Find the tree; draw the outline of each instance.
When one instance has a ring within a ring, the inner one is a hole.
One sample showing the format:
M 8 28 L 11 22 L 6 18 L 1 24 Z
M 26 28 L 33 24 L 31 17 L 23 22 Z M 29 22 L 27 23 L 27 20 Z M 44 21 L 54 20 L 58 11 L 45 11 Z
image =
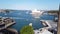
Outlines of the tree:
M 33 27 L 31 26 L 25 26 L 20 30 L 20 34 L 34 34 Z

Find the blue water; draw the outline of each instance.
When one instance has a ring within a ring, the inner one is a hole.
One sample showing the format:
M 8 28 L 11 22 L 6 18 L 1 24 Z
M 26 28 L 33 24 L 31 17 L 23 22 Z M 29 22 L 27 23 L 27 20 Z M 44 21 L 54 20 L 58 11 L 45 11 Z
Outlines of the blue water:
M 28 23 L 32 23 L 33 24 L 33 28 L 36 29 L 38 29 L 44 27 L 40 21 L 40 20 L 44 19 L 42 20 L 53 20 L 55 18 L 53 17 L 55 16 L 51 15 L 46 14 L 48 15 L 45 14 L 43 15 L 39 18 L 34 18 L 31 14 L 30 15 L 31 11 L 27 11 L 28 10 L 24 11 L 26 10 L 22 11 L 24 10 L 17 10 L 13 11 L 10 11 L 10 13 L 6 13 L 8 15 L 4 15 L 6 14 L 4 13 L 0 13 L 0 16 L 5 17 L 11 17 L 15 20 L 16 24 L 15 24 L 10 27 L 14 28 L 19 31 L 23 26 L 28 25 L 30 24 Z M 27 12 L 29 13 L 27 14 L 26 12 Z

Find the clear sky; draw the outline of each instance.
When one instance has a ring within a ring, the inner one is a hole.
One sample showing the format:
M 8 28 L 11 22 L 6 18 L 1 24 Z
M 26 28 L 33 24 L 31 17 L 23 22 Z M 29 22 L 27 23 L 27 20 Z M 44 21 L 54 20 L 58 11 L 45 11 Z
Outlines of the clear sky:
M 43 10 L 58 10 L 59 8 L 59 3 L 60 1 L 58 0 L 0 0 L 0 9 L 16 9 L 25 10 L 23 9 L 30 10 L 36 9 Z

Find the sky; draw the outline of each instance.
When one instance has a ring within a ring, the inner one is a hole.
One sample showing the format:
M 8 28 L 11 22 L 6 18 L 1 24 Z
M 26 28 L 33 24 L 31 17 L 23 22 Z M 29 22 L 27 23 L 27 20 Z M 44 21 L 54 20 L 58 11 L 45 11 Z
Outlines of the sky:
M 58 0 L 0 0 L 0 9 L 11 9 L 24 10 L 31 10 L 35 9 L 42 10 L 59 10 L 59 3 L 60 1 Z

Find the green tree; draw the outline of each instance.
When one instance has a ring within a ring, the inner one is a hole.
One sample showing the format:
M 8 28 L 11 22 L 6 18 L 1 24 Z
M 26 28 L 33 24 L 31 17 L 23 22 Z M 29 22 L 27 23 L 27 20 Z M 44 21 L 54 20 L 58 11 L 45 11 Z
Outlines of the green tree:
M 33 27 L 31 26 L 25 26 L 20 30 L 20 34 L 34 34 Z

